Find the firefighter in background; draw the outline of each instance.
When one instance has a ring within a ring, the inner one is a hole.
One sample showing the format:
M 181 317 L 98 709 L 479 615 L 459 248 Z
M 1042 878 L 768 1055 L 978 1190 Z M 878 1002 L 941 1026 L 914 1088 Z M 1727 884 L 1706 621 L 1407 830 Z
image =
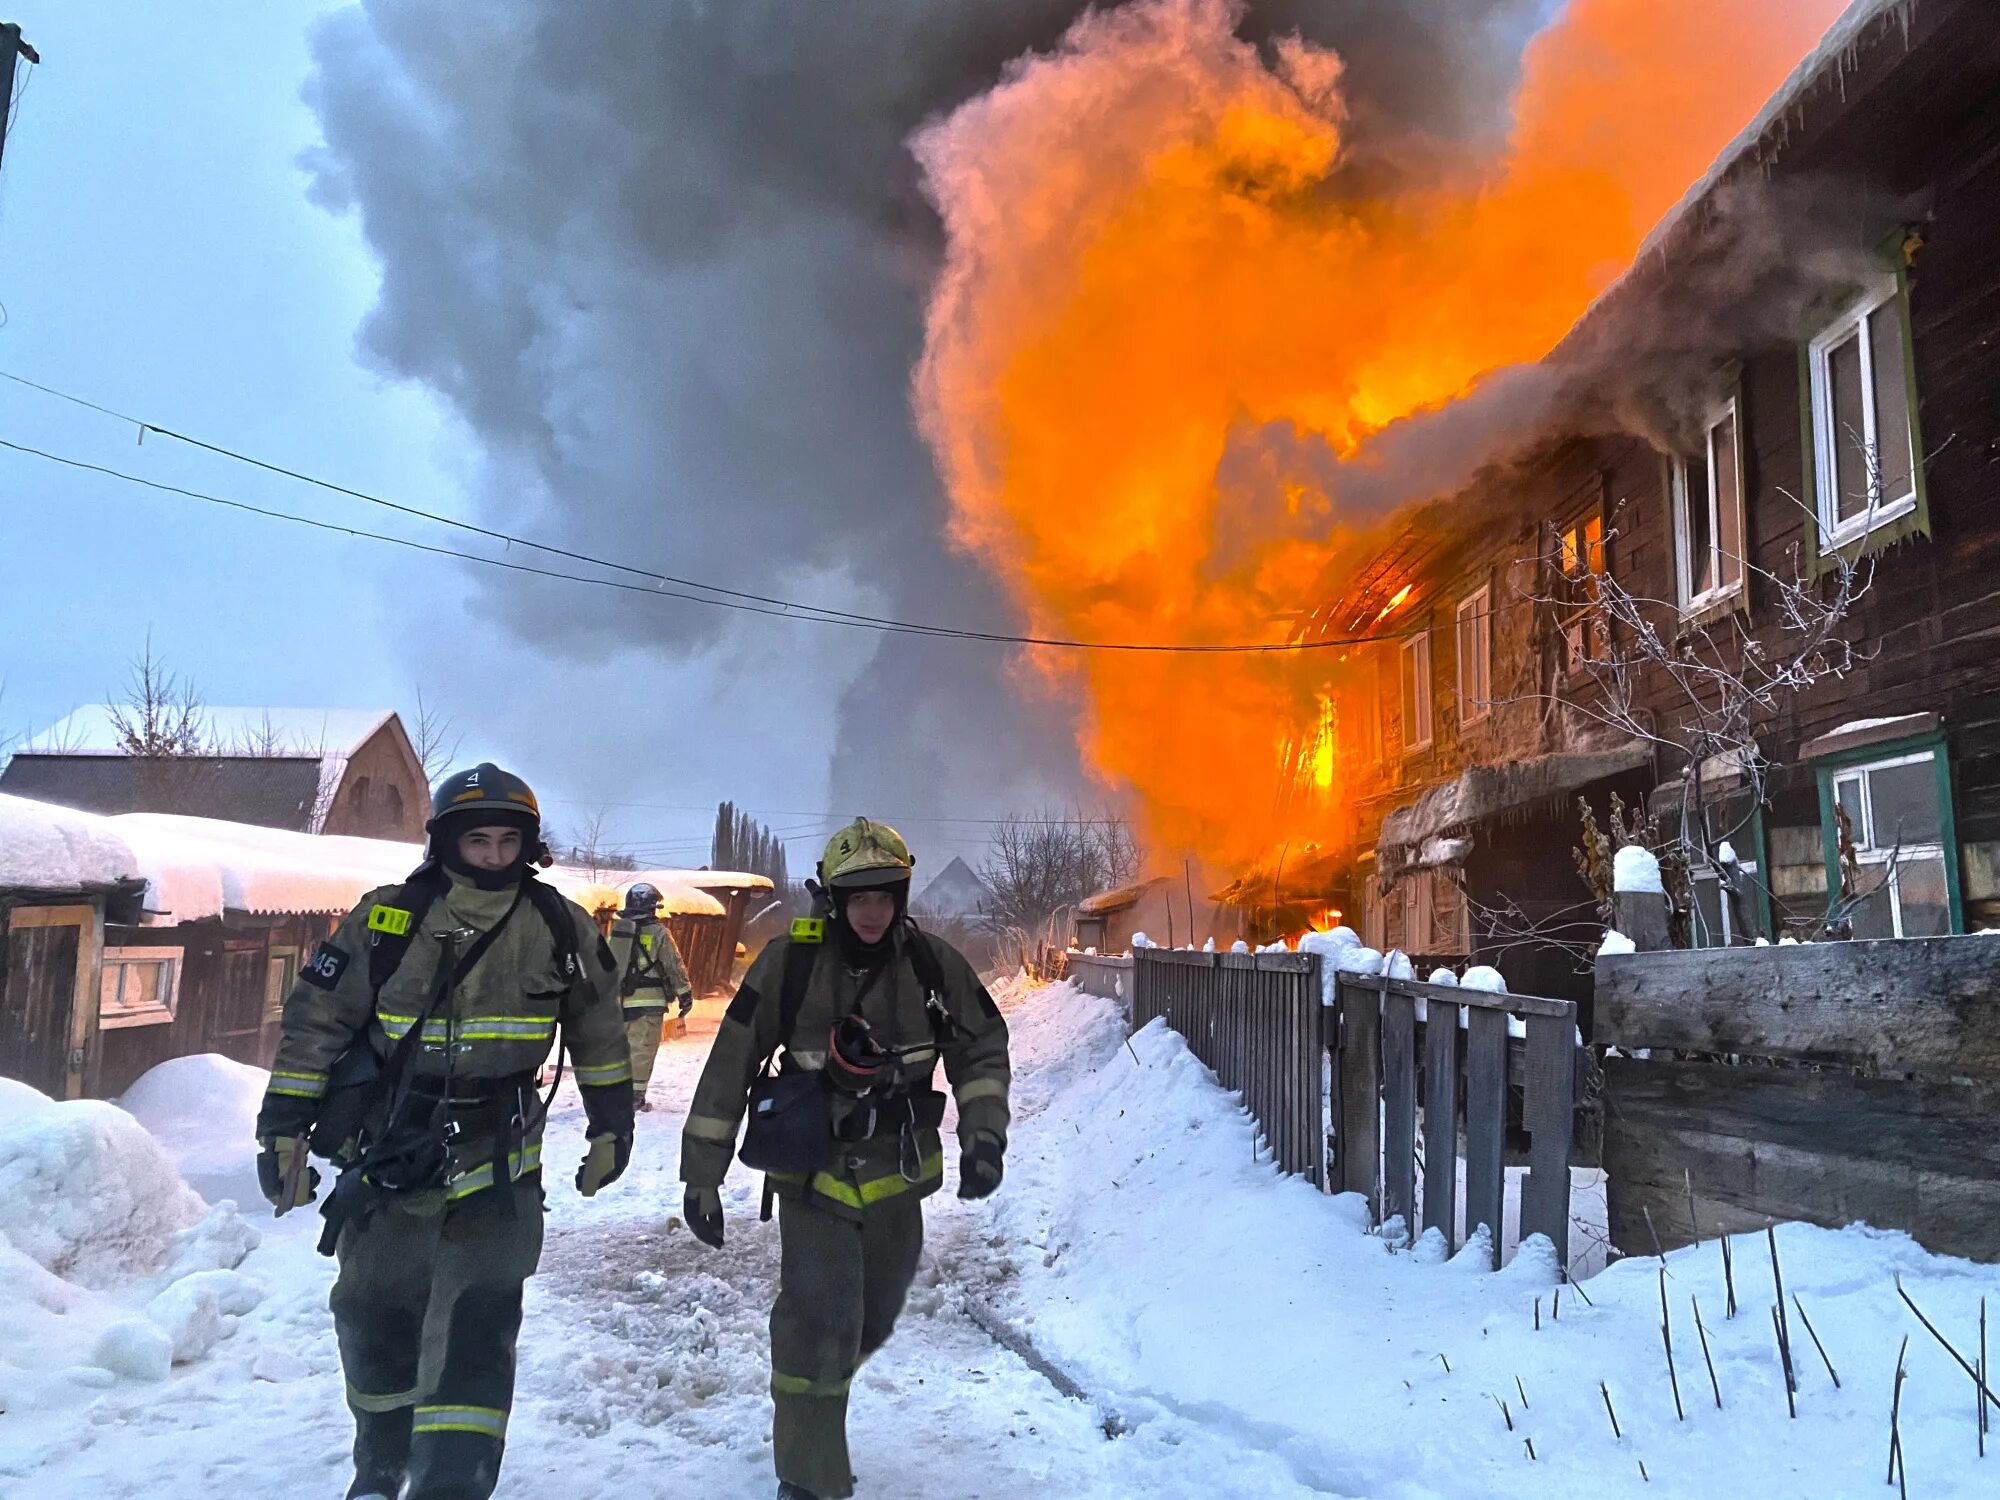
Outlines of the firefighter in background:
M 982 1199 L 1000 1185 L 1009 1118 L 1009 1064 L 1005 1021 L 969 963 L 953 947 L 919 931 L 906 915 L 913 861 L 901 837 L 889 826 L 862 818 L 833 837 L 818 868 L 823 917 L 795 921 L 790 938 L 769 944 L 753 963 L 727 1011 L 694 1095 L 681 1146 L 687 1224 L 703 1242 L 719 1248 L 724 1238 L 720 1191 L 749 1098 L 759 1101 L 742 1149 L 746 1165 L 767 1168 L 766 1193 L 779 1201 L 782 1270 L 770 1324 L 775 1462 L 781 1500 L 839 1500 L 854 1493 L 845 1429 L 850 1383 L 863 1361 L 890 1337 L 916 1270 L 923 1240 L 922 1200 L 943 1186 L 942 1097 L 931 1085 L 940 1058 L 958 1104 L 959 1196 Z M 779 1157 L 795 1162 L 795 1171 L 767 1165 Z
M 576 1185 L 588 1197 L 624 1171 L 634 1129 L 630 1069 L 610 952 L 587 914 L 536 879 L 529 863 L 541 848 L 539 807 L 521 779 L 487 763 L 447 778 L 435 794 L 425 861 L 402 885 L 370 891 L 312 956 L 284 1005 L 282 1038 L 258 1121 L 260 1185 L 280 1214 L 313 1199 L 319 1175 L 305 1164 L 309 1148 L 341 1169 L 326 1205 L 322 1251 L 339 1255 L 331 1303 L 356 1434 L 350 1499 L 485 1500 L 496 1484 L 512 1396 L 524 1281 L 538 1265 L 543 1236 L 542 1129 L 547 1106 L 533 1082 L 561 1027 L 588 1121 L 589 1143 Z
M 677 1007 L 677 1015 L 683 1021 L 693 1007 L 691 986 L 677 948 L 658 914 L 663 898 L 659 889 L 644 881 L 634 883 L 626 894 L 623 910 L 611 925 L 609 944 L 618 975 L 624 1022 L 630 1051 L 634 1093 L 639 1111 L 648 1111 L 647 1088 L 661 1042 L 670 1001 Z

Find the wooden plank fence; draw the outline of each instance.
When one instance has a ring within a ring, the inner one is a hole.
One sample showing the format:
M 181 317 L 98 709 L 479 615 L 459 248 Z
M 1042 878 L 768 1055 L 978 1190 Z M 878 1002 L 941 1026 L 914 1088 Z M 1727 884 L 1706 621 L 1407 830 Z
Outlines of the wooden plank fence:
M 1907 1232 L 1934 1252 L 2000 1260 L 2000 948 L 1994 937 L 1951 937 L 1641 953 L 1598 960 L 1594 1042 L 1651 1055 L 1607 1058 L 1603 1109 L 1611 1239 L 1625 1253 L 1651 1253 L 1655 1233 L 1666 1248 L 1793 1218 L 1836 1228 L 1858 1219 Z
M 1134 1032 L 1160 1017 L 1187 1041 L 1192 1052 L 1213 1070 L 1224 1087 L 1239 1092 L 1283 1172 L 1304 1176 L 1322 1188 L 1328 1183 L 1322 1061 L 1327 1043 L 1318 961 L 1316 955 L 1214 953 L 1146 948 L 1135 953 L 1130 1022 Z
M 1134 962 L 1130 956 L 1085 954 L 1072 949 L 1067 956 L 1067 975 L 1086 993 L 1115 1001 L 1128 1008 L 1132 999 Z
M 1436 1228 L 1453 1250 L 1483 1224 L 1489 1227 L 1494 1265 L 1501 1252 L 1505 1190 L 1504 1137 L 1509 1086 L 1509 1017 L 1524 1021 L 1523 1121 L 1532 1139 L 1520 1210 L 1520 1235 L 1546 1234 L 1566 1261 L 1570 1215 L 1570 1163 L 1576 1091 L 1576 1007 L 1573 1002 L 1472 990 L 1408 980 L 1341 975 L 1335 1053 L 1337 1188 L 1363 1194 L 1377 1220 L 1400 1216 L 1413 1233 Z M 1457 1224 L 1457 1141 L 1464 1131 L 1465 1224 Z M 1421 1211 L 1417 1191 L 1418 1119 L 1421 1102 L 1424 1146 Z

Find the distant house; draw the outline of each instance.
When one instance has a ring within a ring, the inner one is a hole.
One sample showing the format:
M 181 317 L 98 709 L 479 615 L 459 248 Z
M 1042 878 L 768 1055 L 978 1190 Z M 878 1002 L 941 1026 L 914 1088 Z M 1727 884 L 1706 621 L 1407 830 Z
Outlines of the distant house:
M 428 785 L 423 766 L 397 714 L 381 710 L 203 708 L 200 713 L 207 754 L 153 758 L 127 754 L 110 704 L 80 708 L 18 749 L 0 775 L 0 792 L 96 813 L 152 812 L 218 818 L 296 832 L 419 841 L 428 812 Z
M 955 857 L 912 899 L 911 906 L 917 914 L 938 917 L 968 917 L 978 915 L 990 899 L 990 894 L 984 884 L 961 857 Z
M 1199 946 L 1211 942 L 1222 949 L 1247 935 L 1243 911 L 1207 897 L 1195 898 L 1187 882 L 1156 877 L 1094 894 L 1076 905 L 1074 942 L 1078 948 L 1104 953 L 1124 953 L 1132 947 L 1135 936 L 1143 935 L 1154 946 Z

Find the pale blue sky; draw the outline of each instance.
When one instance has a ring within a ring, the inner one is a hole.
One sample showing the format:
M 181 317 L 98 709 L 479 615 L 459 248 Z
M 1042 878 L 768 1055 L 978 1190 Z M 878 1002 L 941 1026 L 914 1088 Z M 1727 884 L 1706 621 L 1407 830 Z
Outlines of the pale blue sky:
M 355 361 L 355 331 L 374 298 L 377 276 L 357 225 L 313 206 L 298 158 L 319 136 L 302 98 L 310 23 L 333 4 L 16 0 L 7 10 L 40 52 L 0 174 L 0 367 L 163 425 L 425 508 L 472 517 L 477 459 L 467 438 L 422 389 L 384 382 Z M 214 703 L 411 708 L 418 683 L 466 729 L 465 755 L 510 760 L 538 782 L 557 822 L 570 825 L 607 803 L 614 832 L 688 863 L 704 859 L 709 816 L 694 810 L 725 796 L 765 809 L 818 811 L 825 802 L 832 691 L 843 677 L 839 651 L 814 692 L 791 705 L 783 739 L 745 724 L 795 670 L 786 660 L 828 644 L 802 627 L 768 627 L 752 642 L 732 638 L 689 666 L 662 662 L 639 647 L 586 665 L 544 657 L 483 620 L 460 567 L 206 506 L 0 451 L 0 734 L 42 725 L 116 687 L 145 636 Z M 382 513 L 154 438 L 137 446 L 134 429 L 0 381 L 0 438 L 243 500 L 456 544 L 451 534 L 386 524 Z M 976 831 L 933 824 L 908 831 L 938 851 L 976 853 Z M 785 832 L 817 825 L 786 815 Z

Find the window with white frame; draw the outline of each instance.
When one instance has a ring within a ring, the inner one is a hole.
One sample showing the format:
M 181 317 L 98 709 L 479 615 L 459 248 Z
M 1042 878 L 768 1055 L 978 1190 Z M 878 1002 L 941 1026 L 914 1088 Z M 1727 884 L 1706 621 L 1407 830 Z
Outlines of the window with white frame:
M 1557 564 L 1562 577 L 1563 618 L 1562 625 L 1568 670 L 1577 671 L 1588 661 L 1603 659 L 1608 652 L 1603 623 L 1598 610 L 1599 581 L 1605 570 L 1604 530 L 1602 516 L 1592 515 L 1577 520 L 1561 531 Z
M 1907 332 L 1905 302 L 1893 275 L 1879 282 L 1810 344 L 1808 352 L 1813 426 L 1817 510 L 1823 542 L 1835 547 L 1912 511 L 1917 503 L 1912 391 L 1905 356 Z
M 1856 939 L 1945 935 L 1951 931 L 1951 911 L 1936 751 L 1927 750 L 1830 772 L 1832 797 L 1841 864 L 1849 868 L 1855 900 L 1849 911 Z
M 103 1029 L 171 1023 L 174 1019 L 183 950 L 178 947 L 117 947 L 104 949 L 101 976 L 99 1025 Z
M 1468 725 L 1487 717 L 1491 709 L 1491 624 L 1490 587 L 1482 586 L 1457 606 L 1456 617 L 1458 714 L 1460 725 Z
M 1699 460 L 1676 458 L 1671 465 L 1679 604 L 1685 612 L 1698 612 L 1741 594 L 1745 575 L 1744 496 L 1740 413 L 1733 397 L 1711 412 L 1704 428 L 1704 453 Z
M 1429 745 L 1433 738 L 1432 713 L 1431 644 L 1429 631 L 1422 631 L 1406 639 L 1402 646 L 1401 663 L 1401 700 L 1404 750 L 1416 750 Z

